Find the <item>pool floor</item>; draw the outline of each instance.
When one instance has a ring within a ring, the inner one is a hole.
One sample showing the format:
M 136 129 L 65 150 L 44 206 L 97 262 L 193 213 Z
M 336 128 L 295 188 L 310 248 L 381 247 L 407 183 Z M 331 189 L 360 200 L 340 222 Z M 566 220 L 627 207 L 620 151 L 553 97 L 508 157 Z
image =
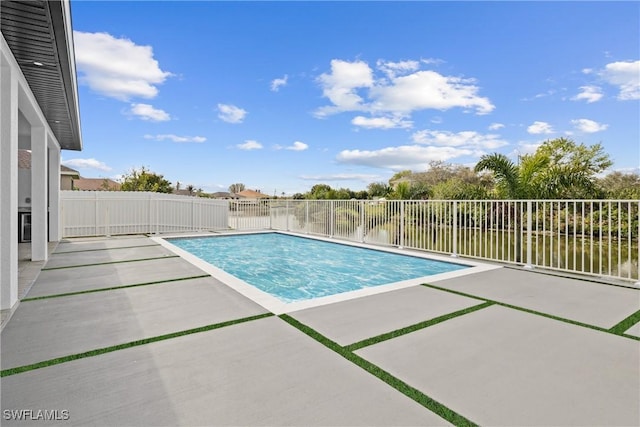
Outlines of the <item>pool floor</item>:
M 172 244 L 286 303 L 302 301 L 412 279 L 470 268 L 464 265 L 331 242 L 277 233 L 249 234 L 191 238 L 169 239 Z

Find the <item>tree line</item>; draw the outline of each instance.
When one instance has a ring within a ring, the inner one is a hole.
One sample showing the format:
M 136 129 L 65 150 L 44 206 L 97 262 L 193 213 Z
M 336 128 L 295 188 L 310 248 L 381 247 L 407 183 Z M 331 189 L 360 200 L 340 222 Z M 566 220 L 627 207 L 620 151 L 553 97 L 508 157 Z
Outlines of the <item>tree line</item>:
M 613 164 L 609 155 L 605 153 L 601 144 L 586 146 L 565 137 L 543 142 L 534 153 L 521 155 L 515 162 L 503 154 L 496 153 L 483 155 L 474 168 L 437 161 L 431 162 L 427 171 L 417 172 L 406 170 L 397 173 L 387 182 L 376 182 L 369 184 L 366 191 L 354 192 L 343 188 L 336 190 L 325 184 L 317 184 L 307 193 L 294 195 L 299 199 L 363 199 L 380 198 L 406 200 L 432 199 L 441 200 L 528 199 L 640 199 L 640 175 L 636 173 L 613 172 L 603 176 L 604 172 Z
M 543 142 L 534 153 L 521 155 L 515 162 L 503 154 L 496 153 L 483 155 L 474 168 L 437 161 L 431 163 L 426 171 L 417 172 L 406 170 L 396 173 L 386 182 L 374 182 L 369 184 L 365 190 L 356 191 L 346 188 L 335 189 L 327 184 L 316 184 L 308 192 L 293 194 L 294 199 L 326 200 L 337 199 L 376 199 L 380 198 L 406 200 L 436 199 L 441 200 L 522 199 L 640 199 L 640 175 L 636 173 L 623 173 L 618 171 L 602 175 L 613 163 L 601 144 L 586 146 L 565 137 Z M 181 183 L 177 182 L 175 187 L 161 175 L 143 168 L 133 169 L 123 176 L 121 190 L 126 191 L 148 191 L 170 193 L 180 190 Z M 244 184 L 236 183 L 228 188 L 232 194 L 246 189 Z M 190 185 L 185 188 L 192 194 L 207 197 L 206 193 Z

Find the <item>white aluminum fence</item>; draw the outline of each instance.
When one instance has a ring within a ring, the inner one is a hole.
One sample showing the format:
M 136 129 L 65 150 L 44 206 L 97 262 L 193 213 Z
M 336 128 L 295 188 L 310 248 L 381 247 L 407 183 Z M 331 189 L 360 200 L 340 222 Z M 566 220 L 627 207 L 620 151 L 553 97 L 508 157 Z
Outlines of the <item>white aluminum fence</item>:
M 178 232 L 228 229 L 228 201 L 157 193 L 143 192 L 65 191 L 61 191 L 61 226 L 63 237 L 67 237 Z
M 251 199 L 249 200 L 229 200 L 229 219 L 228 224 L 230 228 L 238 230 L 250 230 L 271 229 L 270 200 L 259 200 Z
M 131 192 L 95 192 L 61 191 L 61 222 L 64 237 L 234 229 L 239 230 L 275 229 L 310 234 L 381 245 L 389 245 L 523 265 L 639 282 L 640 234 L 640 200 L 473 200 L 463 201 L 441 200 L 410 201 L 330 200 L 220 200 L 153 193 Z
M 634 281 L 639 280 L 640 200 L 472 200 L 468 201 L 434 200 L 419 201 L 301 200 L 279 201 L 271 201 L 271 228 L 377 244 L 396 246 L 497 261 Z

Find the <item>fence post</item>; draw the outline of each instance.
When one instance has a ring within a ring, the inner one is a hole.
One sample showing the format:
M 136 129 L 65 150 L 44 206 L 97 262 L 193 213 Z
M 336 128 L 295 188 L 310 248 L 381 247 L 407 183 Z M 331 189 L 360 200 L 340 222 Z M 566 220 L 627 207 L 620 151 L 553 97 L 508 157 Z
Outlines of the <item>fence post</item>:
M 360 204 L 360 210 L 361 216 L 360 214 L 361 220 L 361 242 L 364 243 L 365 241 L 366 226 L 365 223 L 365 201 L 361 199 Z
M 405 200 L 401 200 L 400 203 L 400 219 L 401 217 L 400 226 L 400 238 L 399 247 L 401 250 L 404 246 L 405 223 Z
M 289 231 L 290 231 L 289 217 L 290 216 L 289 211 L 289 201 L 287 198 L 285 207 L 286 223 L 286 230 Z
M 330 214 L 329 223 L 329 237 L 333 239 L 334 229 L 334 218 L 335 210 L 334 201 L 332 200 L 328 202 L 330 207 L 329 216 Z
M 97 236 L 99 235 L 98 230 L 98 219 L 99 215 L 98 210 L 98 194 L 96 191 L 94 194 L 94 212 L 95 210 L 94 220 L 95 224 L 94 229 L 94 235 Z
M 457 201 L 453 200 L 453 218 L 452 223 L 453 231 L 452 252 L 451 256 L 454 257 L 458 257 L 457 250 L 457 242 L 458 228 Z
M 532 261 L 532 201 L 527 199 L 527 243 L 526 252 L 527 250 L 526 259 L 526 263 L 524 267 L 525 268 L 529 269 L 533 268 Z
M 305 231 L 308 235 L 309 232 L 309 200 L 305 201 Z

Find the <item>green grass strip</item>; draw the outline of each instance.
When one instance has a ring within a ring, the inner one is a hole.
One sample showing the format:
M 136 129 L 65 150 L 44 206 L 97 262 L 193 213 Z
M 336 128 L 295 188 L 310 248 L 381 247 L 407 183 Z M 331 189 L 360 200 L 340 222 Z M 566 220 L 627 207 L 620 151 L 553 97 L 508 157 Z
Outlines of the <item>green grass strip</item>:
M 494 302 L 485 302 L 485 303 L 460 310 L 455 312 L 440 316 L 430 320 L 425 321 L 389 332 L 373 337 L 345 346 L 345 349 L 349 351 L 353 351 L 410 333 L 422 329 L 438 324 L 451 319 L 457 317 L 494 305 Z
M 615 334 L 628 336 L 633 337 L 629 335 L 624 334 L 627 330 L 636 324 L 640 322 L 640 310 L 638 310 L 608 330 Z
M 322 344 L 381 380 L 434 413 L 457 426 L 476 426 L 476 424 L 413 387 L 382 369 L 324 336 L 308 326 L 303 324 L 290 316 L 284 314 L 279 316 L 280 318 L 299 330 Z
M 155 260 L 162 259 L 175 258 L 180 257 L 177 255 L 169 255 L 165 256 L 157 257 L 138 259 L 127 260 L 113 261 L 101 262 L 97 263 L 85 264 L 65 266 L 44 268 L 41 271 L 57 270 L 62 269 L 83 267 L 87 267 L 103 265 L 116 264 L 122 263 L 135 262 Z
M 144 245 L 140 245 L 108 248 L 87 249 L 81 250 L 77 250 L 57 252 L 53 251 L 52 255 L 61 255 L 74 253 L 87 252 L 95 252 L 99 251 L 127 249 L 147 247 L 162 246 L 158 244 L 148 244 Z
M 51 366 L 85 358 L 96 356 L 108 353 L 133 347 L 149 344 L 155 342 L 208 331 L 263 318 L 273 316 L 273 313 L 265 313 L 258 315 L 252 316 L 195 328 L 153 337 L 147 338 L 113 346 L 96 349 L 85 352 L 52 359 L 28 365 L 8 369 L 0 371 L 0 377 L 4 377 L 14 375 L 33 370 Z
M 187 280 L 210 277 L 211 276 L 207 274 L 195 276 L 149 282 L 127 285 L 93 289 L 87 290 L 56 294 L 27 298 L 22 299 L 21 302 L 26 302 L 54 298 L 62 297 L 85 294 L 115 290 L 143 286 L 159 284 L 171 282 Z
M 598 326 L 588 324 L 564 318 L 541 312 L 493 300 L 481 298 L 500 306 L 528 313 L 574 325 L 596 330 L 602 332 L 609 333 L 640 341 L 640 338 L 629 335 L 614 332 L 610 329 L 603 328 Z M 466 297 L 481 299 L 480 297 L 465 293 L 444 288 L 429 284 L 422 284 L 422 286 Z

